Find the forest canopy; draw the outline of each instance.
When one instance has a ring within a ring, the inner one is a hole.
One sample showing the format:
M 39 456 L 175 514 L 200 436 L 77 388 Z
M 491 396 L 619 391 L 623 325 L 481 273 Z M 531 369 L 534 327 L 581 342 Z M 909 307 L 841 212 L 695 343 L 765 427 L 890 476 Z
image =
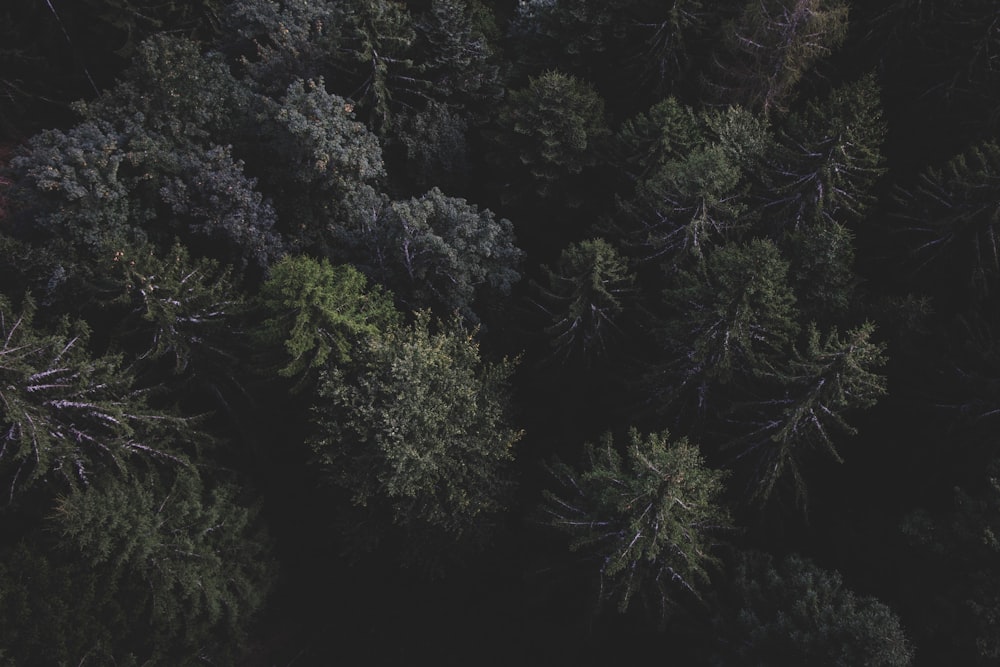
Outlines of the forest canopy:
M 657 654 L 690 665 L 991 665 L 1000 657 L 997 558 L 1000 240 L 1000 29 L 993 1 L 829 0 L 8 0 L 0 10 L 0 611 L 0 665 L 515 664 L 620 664 Z

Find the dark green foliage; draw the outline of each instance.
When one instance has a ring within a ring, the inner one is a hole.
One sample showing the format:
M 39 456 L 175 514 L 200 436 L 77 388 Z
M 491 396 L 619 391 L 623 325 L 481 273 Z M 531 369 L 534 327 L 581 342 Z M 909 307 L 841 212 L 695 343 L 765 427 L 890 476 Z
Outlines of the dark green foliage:
M 699 118 L 671 98 L 654 106 L 647 115 L 642 115 L 625 124 L 619 134 L 624 149 L 633 154 L 639 176 L 633 198 L 618 200 L 622 219 L 618 224 L 630 244 L 638 246 L 648 256 L 657 257 L 684 254 L 700 257 L 710 248 L 733 238 L 744 224 L 746 179 L 758 166 L 771 141 L 767 125 L 745 110 L 737 108 Z
M 284 346 L 286 363 L 278 373 L 288 377 L 302 376 L 309 371 L 349 361 L 354 347 L 367 345 L 368 340 L 395 326 L 400 317 L 393 306 L 391 296 L 384 293 L 377 285 L 369 286 L 365 277 L 349 265 L 333 266 L 326 260 L 317 261 L 305 256 L 287 256 L 273 266 L 258 298 L 267 316 L 261 325 L 257 338 L 266 344 Z
M 149 409 L 142 394 L 133 388 L 133 378 L 122 366 L 120 357 L 91 355 L 87 350 L 88 330 L 81 324 L 63 326 L 51 333 L 37 329 L 33 323 L 34 305 L 28 300 L 18 313 L 0 296 L 0 385 L 0 473 L 6 502 L 26 487 L 38 484 L 54 485 L 86 483 L 89 476 L 102 469 L 121 470 L 129 456 L 137 456 L 179 462 L 178 454 L 196 440 L 182 421 Z
M 1000 269 L 1000 241 L 997 236 L 997 224 L 1000 219 L 1000 146 L 993 142 L 986 142 L 973 147 L 948 161 L 942 168 L 927 168 L 912 186 L 898 191 L 899 216 L 904 231 L 915 238 L 913 252 L 923 266 L 939 266 L 943 263 L 950 271 L 960 275 L 964 283 L 981 296 L 992 292 Z
M 588 83 L 557 71 L 550 71 L 531 79 L 528 88 L 511 92 L 500 113 L 499 122 L 501 131 L 497 141 L 497 154 L 504 167 L 514 173 L 523 172 L 529 179 L 534 192 L 544 199 L 566 194 L 566 181 L 597 163 L 603 143 L 609 136 L 604 113 L 604 102 Z
M 732 383 L 770 370 L 775 360 L 783 355 L 798 332 L 794 295 L 787 282 L 788 265 L 774 245 L 767 240 L 755 240 L 748 244 L 727 244 L 710 253 L 704 263 L 692 269 L 679 272 L 673 285 L 665 293 L 665 300 L 671 311 L 662 331 L 668 354 L 672 357 L 658 382 L 658 390 L 667 401 L 684 392 L 696 389 L 698 410 L 706 409 L 706 394 L 711 385 Z
M 606 433 L 598 447 L 586 444 L 584 468 L 579 471 L 558 460 L 549 467 L 561 486 L 557 492 L 546 492 L 543 512 L 546 522 L 572 536 L 571 547 L 595 558 L 601 573 L 601 598 L 615 602 L 621 612 L 627 609 L 635 596 L 652 600 L 664 613 L 691 595 L 699 598 L 717 561 L 712 553 L 718 534 L 730 528 L 730 516 L 718 503 L 723 487 L 723 474 L 705 467 L 698 448 L 683 438 L 672 440 L 667 432 L 643 435 L 633 428 L 623 457 L 616 448 L 611 435 Z
M 969 488 L 954 487 L 950 501 L 942 511 L 915 510 L 905 517 L 901 527 L 910 548 L 918 550 L 925 559 L 913 574 L 917 581 L 931 581 L 929 598 L 909 599 L 913 605 L 919 602 L 914 614 L 927 635 L 943 643 L 941 650 L 951 658 L 969 665 L 990 665 L 1000 658 L 1000 581 L 997 577 L 995 564 L 1000 553 L 1000 466 L 995 459 Z
M 509 482 L 503 469 L 513 458 L 513 446 L 522 435 L 507 423 L 508 384 L 513 368 L 511 362 L 487 363 L 480 358 L 478 343 L 456 320 L 433 332 L 430 315 L 423 311 L 411 326 L 370 338 L 349 367 L 333 367 L 323 374 L 314 408 L 315 435 L 309 441 L 326 475 L 350 494 L 353 504 L 370 507 L 376 521 L 393 523 L 419 538 L 422 532 L 441 531 L 453 540 L 465 534 L 481 534 L 501 507 Z
M 451 110 L 448 106 L 432 101 L 422 111 L 401 121 L 397 134 L 406 149 L 408 174 L 415 185 L 426 188 L 439 187 L 451 192 L 451 187 L 462 189 L 468 185 L 471 166 L 471 155 L 467 140 L 468 124 L 461 115 Z
M 750 0 L 737 20 L 726 27 L 724 46 L 716 56 L 714 73 L 706 88 L 722 103 L 736 103 L 766 113 L 783 110 L 795 85 L 817 60 L 829 54 L 844 41 L 847 31 L 848 4 L 843 0 Z
M 723 607 L 715 622 L 718 640 L 712 664 L 721 666 L 737 664 L 755 667 L 790 664 L 817 665 L 828 667 L 852 667 L 858 665 L 889 667 L 902 667 L 910 664 L 913 651 L 893 610 L 874 598 L 859 596 L 844 587 L 839 573 L 826 571 L 793 554 L 776 565 L 769 555 L 750 552 L 740 558 L 722 601 Z
M 204 660 L 231 662 L 238 656 L 250 620 L 263 605 L 271 583 L 271 562 L 265 550 L 267 540 L 256 524 L 256 511 L 238 504 L 236 488 L 222 483 L 206 490 L 193 470 L 179 469 L 172 473 L 99 477 L 90 485 L 60 498 L 46 530 L 6 552 L 4 561 L 17 567 L 0 565 L 0 613 L 5 629 L 2 645 L 22 661 L 73 664 L 92 659 L 117 664 L 200 664 Z
M 549 323 L 545 330 L 555 355 L 564 362 L 581 358 L 588 362 L 607 353 L 609 340 L 621 337 L 618 321 L 629 299 L 635 293 L 634 276 L 629 270 L 626 260 L 610 245 L 602 239 L 596 238 L 571 245 L 562 252 L 555 270 L 543 267 L 547 277 L 546 286 L 537 286 L 540 306 L 549 317 Z
M 871 188 L 884 170 L 881 149 L 887 129 L 882 117 L 878 88 L 872 75 L 836 90 L 823 103 L 811 102 L 803 115 L 791 117 L 780 133 L 776 153 L 769 161 L 766 173 L 766 215 L 770 224 L 786 229 L 797 229 L 819 221 L 846 222 L 860 219 L 874 199 Z
M 477 0 L 431 0 L 429 9 L 416 23 L 423 53 L 419 62 L 424 70 L 423 74 L 433 85 L 429 92 L 435 99 L 446 100 L 450 104 L 482 113 L 501 99 L 504 93 L 500 71 L 499 55 L 484 30 L 483 20 L 488 10 Z
M 769 397 L 738 408 L 748 410 L 754 416 L 738 420 L 741 432 L 733 444 L 742 465 L 749 466 L 749 495 L 758 502 L 767 501 L 781 477 L 792 475 L 797 501 L 805 507 L 806 484 L 802 474 L 802 459 L 814 450 L 823 450 L 838 462 L 842 461 L 833 440 L 837 433 L 855 434 L 856 430 L 845 420 L 845 413 L 872 407 L 886 392 L 886 378 L 876 372 L 885 365 L 884 346 L 871 341 L 875 326 L 867 323 L 840 336 L 835 330 L 823 336 L 814 325 L 810 328 L 804 352 L 796 354 L 778 367 L 762 373 L 773 386 Z
M 392 204 L 389 233 L 388 283 L 411 309 L 433 307 L 444 314 L 456 312 L 475 322 L 476 316 L 472 307 L 478 296 L 507 296 L 520 277 L 519 269 L 524 253 L 514 245 L 513 227 L 509 220 L 496 218 L 490 210 L 480 210 L 463 199 L 446 196 L 436 187 L 421 197 Z
M 802 320 L 823 322 L 842 317 L 855 305 L 855 289 L 859 280 L 853 269 L 855 260 L 854 235 L 842 224 L 835 222 L 818 222 L 807 227 L 788 233 L 784 243 L 791 259 L 789 277 L 794 287 Z

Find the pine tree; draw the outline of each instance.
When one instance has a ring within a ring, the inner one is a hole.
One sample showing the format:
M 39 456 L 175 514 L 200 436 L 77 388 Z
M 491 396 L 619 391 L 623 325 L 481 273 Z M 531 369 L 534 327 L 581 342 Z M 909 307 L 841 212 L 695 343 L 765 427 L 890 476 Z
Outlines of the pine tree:
M 183 463 L 185 449 L 190 451 L 200 439 L 183 421 L 149 408 L 142 393 L 133 388 L 133 378 L 124 368 L 119 356 L 92 356 L 87 349 L 89 331 L 83 324 L 66 322 L 51 334 L 34 327 L 34 305 L 28 300 L 17 313 L 5 298 L 0 297 L 0 378 L 0 473 L 7 502 L 24 489 L 37 484 L 51 486 L 84 484 L 92 474 L 103 469 L 122 470 L 127 459 L 134 456 Z
M 726 244 L 708 255 L 704 263 L 690 270 L 680 271 L 664 295 L 669 311 L 661 333 L 669 360 L 654 372 L 653 382 L 659 398 L 669 404 L 685 396 L 694 401 L 698 413 L 703 415 L 709 407 L 709 394 L 712 387 L 727 386 L 770 371 L 776 360 L 782 358 L 799 329 L 794 296 L 787 280 L 788 264 L 771 241 L 755 240 L 748 244 Z
M 542 511 L 545 522 L 571 535 L 570 549 L 583 551 L 596 561 L 601 577 L 601 599 L 615 602 L 621 612 L 627 609 L 635 597 L 651 599 L 664 613 L 690 596 L 700 597 L 717 562 L 712 553 L 720 533 L 730 529 L 729 513 L 717 503 L 723 490 L 723 473 L 706 468 L 697 447 L 683 438 L 673 440 L 667 432 L 644 435 L 633 429 L 623 456 L 615 446 L 611 434 L 606 434 L 597 447 L 587 443 L 584 467 L 579 471 L 558 460 L 549 467 L 561 486 L 557 492 L 547 491 Z
M 444 315 L 457 312 L 474 323 L 478 319 L 473 308 L 478 296 L 507 296 L 520 278 L 520 267 L 524 254 L 514 243 L 513 224 L 505 218 L 497 219 L 490 210 L 482 210 L 460 198 L 448 197 L 435 187 L 421 197 L 392 203 L 392 215 L 388 218 L 390 242 L 386 281 L 411 309 L 433 307 Z

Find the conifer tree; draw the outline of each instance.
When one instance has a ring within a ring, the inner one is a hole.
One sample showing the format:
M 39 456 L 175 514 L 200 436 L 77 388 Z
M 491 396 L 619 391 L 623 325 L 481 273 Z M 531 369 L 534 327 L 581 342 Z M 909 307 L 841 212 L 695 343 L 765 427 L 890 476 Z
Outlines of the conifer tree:
M 630 295 L 634 292 L 634 275 L 630 272 L 626 261 L 612 246 L 602 239 L 596 238 L 571 245 L 562 252 L 555 270 L 543 266 L 547 279 L 547 286 L 537 285 L 539 304 L 549 317 L 549 323 L 545 330 L 555 355 L 564 361 L 580 356 L 588 362 L 607 353 L 609 341 L 621 335 L 618 322 Z
M 894 611 L 875 598 L 859 596 L 845 587 L 839 573 L 824 570 L 794 554 L 776 564 L 769 555 L 750 552 L 741 556 L 729 584 L 723 587 L 724 595 L 714 623 L 717 641 L 711 664 L 720 666 L 735 664 L 759 666 L 785 664 L 790 660 L 804 664 L 838 667 L 865 665 L 884 667 L 904 667 L 912 662 L 913 650 Z
M 666 303 L 670 310 L 661 332 L 669 359 L 664 366 L 655 370 L 653 382 L 661 399 L 669 403 L 686 395 L 694 401 L 698 413 L 703 413 L 709 406 L 708 394 L 713 386 L 730 385 L 769 371 L 784 354 L 799 329 L 793 293 L 787 281 L 788 265 L 772 242 L 765 240 L 755 240 L 747 244 L 727 244 L 709 254 L 703 264 L 678 273 L 674 282 L 664 293 Z
M 5 298 L 0 299 L 0 440 L 0 473 L 6 503 L 23 489 L 38 484 L 54 487 L 84 484 L 93 473 L 104 469 L 121 470 L 128 458 L 136 456 L 182 463 L 185 451 L 200 440 L 183 421 L 148 408 L 142 393 L 133 388 L 133 378 L 123 367 L 120 357 L 91 355 L 87 349 L 89 332 L 83 324 L 66 322 L 51 334 L 34 327 L 34 305 L 28 300 L 17 313 Z
M 740 105 L 766 113 L 784 110 L 793 88 L 818 59 L 828 55 L 844 41 L 847 31 L 848 4 L 843 0 L 750 0 L 739 17 L 725 28 L 723 47 L 715 56 L 715 71 L 705 87 L 720 103 Z
M 856 82 L 836 90 L 823 102 L 810 101 L 804 114 L 791 116 L 779 135 L 775 155 L 768 160 L 764 175 L 766 216 L 769 224 L 781 229 L 796 229 L 812 225 L 819 221 L 844 223 L 860 219 L 874 198 L 871 192 L 872 187 L 884 171 L 881 147 L 886 135 L 886 126 L 882 118 L 878 87 L 873 76 L 867 76 Z
M 434 329 L 429 313 L 422 311 L 412 325 L 369 338 L 351 365 L 332 367 L 322 374 L 313 410 L 315 431 L 309 442 L 325 475 L 350 494 L 353 504 L 370 508 L 373 519 L 383 530 L 396 523 L 415 541 L 439 533 L 452 543 L 464 535 L 476 536 L 486 530 L 493 515 L 502 507 L 509 482 L 504 471 L 522 434 L 507 423 L 508 383 L 514 366 L 509 362 L 489 363 L 482 359 L 473 335 L 456 320 Z
M 697 447 L 683 438 L 673 440 L 667 432 L 644 435 L 632 429 L 623 456 L 608 433 L 597 446 L 586 444 L 584 468 L 578 470 L 558 460 L 549 467 L 561 486 L 558 491 L 546 491 L 542 513 L 546 522 L 571 536 L 570 548 L 586 553 L 595 560 L 601 576 L 601 599 L 614 602 L 624 612 L 636 597 L 653 601 L 663 613 L 691 596 L 700 597 L 718 560 L 712 553 L 720 534 L 730 528 L 729 514 L 718 502 L 723 489 L 723 474 L 706 467 Z
M 376 285 L 369 286 L 365 277 L 350 265 L 333 266 L 325 259 L 318 261 L 305 256 L 287 256 L 271 268 L 270 275 L 261 288 L 258 298 L 267 316 L 260 326 L 258 338 L 266 343 L 283 345 L 285 353 L 280 375 L 304 379 L 307 372 L 349 361 L 354 348 L 366 346 L 368 339 L 396 326 L 399 316 L 392 303 L 392 298 Z
M 1000 187 L 1000 145 L 994 142 L 983 142 L 954 157 L 940 168 L 928 167 L 918 178 L 914 185 L 897 190 L 897 198 L 902 229 L 912 238 L 911 250 L 922 266 L 944 265 L 959 276 L 980 295 L 991 293 L 1000 274 L 1000 241 L 997 234 L 998 206 Z
M 814 325 L 809 330 L 805 350 L 762 374 L 767 380 L 774 383 L 770 397 L 742 406 L 754 415 L 747 420 L 737 419 L 741 433 L 731 445 L 736 448 L 735 458 L 749 468 L 749 495 L 758 502 L 766 501 L 784 475 L 792 476 L 797 501 L 804 509 L 806 498 L 806 482 L 802 474 L 802 462 L 807 454 L 818 449 L 842 463 L 834 440 L 838 433 L 853 434 L 857 432 L 846 420 L 846 413 L 872 407 L 886 392 L 886 379 L 876 371 L 885 365 L 884 346 L 871 340 L 875 325 L 867 323 L 840 336 L 835 330 L 823 336 Z
M 501 129 L 496 146 L 497 156 L 503 167 L 524 174 L 535 194 L 544 199 L 558 199 L 574 193 L 568 183 L 585 169 L 596 164 L 604 143 L 610 135 L 605 119 L 604 102 L 589 84 L 575 77 L 556 71 L 549 71 L 531 79 L 527 88 L 510 92 L 498 121 Z M 572 195 L 568 203 L 575 201 Z

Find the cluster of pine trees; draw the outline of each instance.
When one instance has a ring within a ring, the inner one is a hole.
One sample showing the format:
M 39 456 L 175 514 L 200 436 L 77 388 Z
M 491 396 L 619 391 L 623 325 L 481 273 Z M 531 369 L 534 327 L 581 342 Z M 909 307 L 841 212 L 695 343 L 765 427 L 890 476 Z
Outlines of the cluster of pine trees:
M 1000 319 L 1000 24 L 990 0 L 913 0 L 517 0 L 12 0 L 0 14 L 0 665 L 509 664 L 608 664 L 656 654 L 683 665 L 988 665 L 1000 658 L 1000 450 Z

